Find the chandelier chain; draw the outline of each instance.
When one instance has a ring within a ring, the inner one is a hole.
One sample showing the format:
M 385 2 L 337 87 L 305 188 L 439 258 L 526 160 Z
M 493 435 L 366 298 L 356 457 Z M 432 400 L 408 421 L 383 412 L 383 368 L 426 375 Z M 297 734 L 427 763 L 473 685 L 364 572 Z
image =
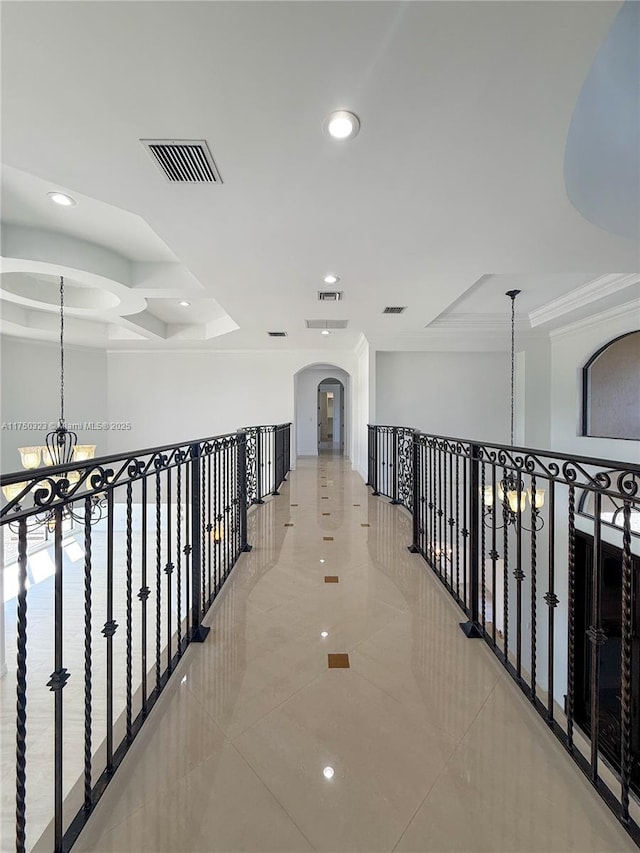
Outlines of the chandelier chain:
M 64 427 L 64 279 L 62 275 L 60 278 L 60 427 Z
M 513 448 L 514 445 L 514 430 L 515 408 L 515 294 L 511 298 L 511 384 L 510 415 L 510 443 Z

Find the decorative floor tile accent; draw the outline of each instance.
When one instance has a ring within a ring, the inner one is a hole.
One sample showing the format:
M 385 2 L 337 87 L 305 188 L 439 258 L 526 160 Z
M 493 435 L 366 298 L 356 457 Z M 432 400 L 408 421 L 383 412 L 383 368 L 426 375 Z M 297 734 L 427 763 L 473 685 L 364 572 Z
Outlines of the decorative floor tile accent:
M 287 527 L 292 527 L 295 525 L 292 523 L 285 523 L 284 526 Z
M 361 526 L 364 527 L 370 527 L 370 524 L 368 523 L 361 523 Z
M 355 507 L 359 507 L 362 505 L 358 503 L 354 503 L 353 506 Z
M 350 668 L 349 657 L 348 653 L 329 653 L 328 656 L 328 668 Z
M 293 507 L 297 507 L 300 505 L 296 503 L 291 503 L 290 506 Z
M 330 513 L 328 512 L 323 512 L 322 515 L 325 516 L 330 516 Z
M 327 583 L 339 583 L 339 576 L 325 576 L 324 578 L 324 582 Z
M 324 496 L 320 499 L 324 500 L 328 500 L 329 498 Z
M 323 539 L 323 541 L 334 541 L 334 537 L 330 536 L 324 536 Z

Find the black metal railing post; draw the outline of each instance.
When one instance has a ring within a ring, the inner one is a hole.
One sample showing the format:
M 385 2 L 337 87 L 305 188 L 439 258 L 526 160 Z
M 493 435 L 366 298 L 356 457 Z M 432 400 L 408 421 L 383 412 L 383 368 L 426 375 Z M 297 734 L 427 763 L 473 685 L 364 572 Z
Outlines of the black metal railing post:
M 420 515 L 420 475 L 419 432 L 414 430 L 412 434 L 412 543 L 409 547 L 410 553 L 419 553 Z
M 192 613 L 190 642 L 203 642 L 211 629 L 202 625 L 202 558 L 200 520 L 201 512 L 201 448 L 199 443 L 195 443 L 190 446 L 191 474 L 191 541 L 191 609 Z
M 464 623 L 460 623 L 460 627 L 468 638 L 482 638 L 482 632 L 479 622 L 479 584 L 480 564 L 479 542 L 480 507 L 480 474 L 479 451 L 478 445 L 472 444 L 470 448 L 470 456 L 469 463 L 470 469 L 468 498 L 470 511 L 469 526 L 469 592 L 470 597 L 469 606 L 469 620 Z M 464 499 L 468 499 L 465 494 Z
M 247 552 L 251 551 L 252 546 L 248 544 L 247 537 L 247 459 L 246 455 L 247 445 L 247 433 L 243 431 L 237 432 L 238 452 L 238 469 L 237 473 L 238 491 L 238 500 L 240 543 L 240 551 Z
M 262 446 L 263 430 L 261 426 L 257 426 L 256 430 L 256 499 L 255 504 L 264 504 L 262 489 Z
M 391 503 L 395 505 L 399 504 L 398 495 L 398 480 L 399 476 L 398 471 L 398 427 L 392 427 L 392 466 L 393 470 L 392 475 L 392 496 Z
M 379 468 L 380 464 L 379 459 L 379 435 L 378 426 L 373 426 L 374 434 L 373 466 L 373 481 L 372 479 L 373 496 L 378 496 L 379 494 L 378 486 L 379 480 Z

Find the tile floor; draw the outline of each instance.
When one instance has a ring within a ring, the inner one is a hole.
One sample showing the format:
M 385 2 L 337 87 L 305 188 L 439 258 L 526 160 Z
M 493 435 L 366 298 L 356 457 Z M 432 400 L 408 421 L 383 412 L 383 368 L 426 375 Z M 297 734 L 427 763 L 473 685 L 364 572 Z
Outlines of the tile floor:
M 603 853 L 636 849 L 482 642 L 467 640 L 459 629 L 460 613 L 418 556 L 407 553 L 411 522 L 404 511 L 370 494 L 344 458 L 329 456 L 300 461 L 277 497 L 255 511 L 253 552 L 244 555 L 206 620 L 213 627 L 207 642 L 190 649 L 75 846 L 78 853 L 217 851 L 454 851 Z M 348 654 L 349 668 L 328 668 L 328 655 Z M 324 583 L 328 572 L 339 577 L 339 584 Z

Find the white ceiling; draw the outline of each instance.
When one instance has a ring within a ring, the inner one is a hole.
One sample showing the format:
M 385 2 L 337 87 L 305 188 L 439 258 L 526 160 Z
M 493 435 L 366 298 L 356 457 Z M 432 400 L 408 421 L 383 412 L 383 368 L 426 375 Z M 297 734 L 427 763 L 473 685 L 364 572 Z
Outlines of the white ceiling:
M 41 229 L 32 240 L 12 238 L 3 270 L 13 273 L 65 273 L 86 286 L 101 283 L 130 307 L 92 318 L 104 326 L 104 335 L 91 334 L 91 318 L 76 325 L 76 340 L 107 346 L 200 347 L 234 349 L 353 348 L 360 336 L 424 339 L 427 346 L 434 327 L 474 316 L 508 314 L 504 290 L 519 287 L 518 310 L 524 316 L 602 275 L 640 271 L 639 244 L 591 225 L 572 207 L 565 192 L 563 162 L 568 126 L 588 70 L 620 7 L 620 2 L 522 3 L 480 2 L 258 2 L 52 3 L 2 3 L 2 224 Z M 168 184 L 140 143 L 141 138 L 206 139 L 225 183 L 220 186 Z M 361 118 L 361 133 L 351 142 L 335 143 L 321 132 L 330 110 L 350 108 Z M 130 264 L 126 270 L 109 255 L 109 274 L 93 252 L 89 279 L 83 277 L 81 241 L 99 245 Z M 325 272 L 337 272 L 344 300 L 334 306 L 316 301 Z M 305 328 L 305 319 L 349 319 L 349 327 L 324 338 Z M 2 331 L 21 334 L 18 309 L 3 302 Z M 38 238 L 47 231 L 76 239 L 38 254 Z M 45 195 L 50 190 L 66 191 L 78 201 L 74 208 L 56 208 Z M 24 324 L 25 334 L 39 336 L 35 305 Z M 408 305 L 401 316 L 383 316 L 384 305 Z M 287 339 L 268 339 L 267 330 L 287 330 Z M 193 303 L 189 310 L 177 307 L 180 297 Z

